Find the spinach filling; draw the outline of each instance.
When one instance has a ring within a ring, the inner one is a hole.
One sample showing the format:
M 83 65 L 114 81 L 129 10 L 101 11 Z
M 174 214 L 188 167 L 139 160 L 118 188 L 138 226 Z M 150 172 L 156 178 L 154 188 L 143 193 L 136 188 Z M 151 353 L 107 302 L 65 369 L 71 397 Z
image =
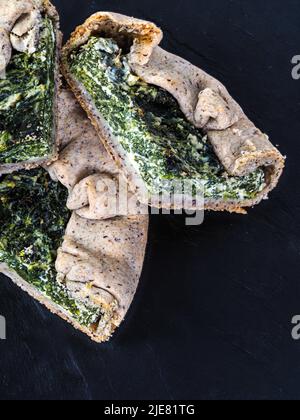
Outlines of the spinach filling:
M 92 308 L 74 300 L 69 294 L 66 288 L 57 281 L 57 273 L 55 269 L 55 263 L 57 255 L 57 250 L 61 244 L 70 215 L 69 211 L 66 206 L 67 196 L 67 191 L 62 185 L 51 180 L 47 172 L 42 169 L 36 169 L 28 172 L 24 171 L 14 174 L 2 176 L 0 180 L 0 218 L 1 222 L 0 241 L 0 262 L 5 263 L 30 284 L 68 312 L 70 316 L 84 326 L 90 326 L 98 321 L 101 315 L 100 310 Z
M 242 177 L 232 177 L 227 174 L 206 137 L 185 118 L 176 100 L 166 91 L 158 87 L 147 84 L 133 74 L 129 66 L 127 57 L 113 40 L 95 37 L 91 37 L 87 43 L 71 53 L 70 58 L 70 69 L 72 74 L 85 88 L 94 102 L 97 109 L 107 122 L 112 132 L 118 139 L 124 149 L 131 157 L 149 191 L 157 194 L 163 192 L 169 181 L 182 180 L 192 181 L 193 185 L 203 189 L 205 199 L 240 200 L 253 199 L 266 187 L 264 169 L 259 169 L 249 175 Z
M 33 54 L 14 52 L 6 71 L 6 79 L 0 81 L 0 164 L 11 164 L 49 156 L 53 150 L 53 101 L 55 84 L 54 79 L 56 44 L 53 23 L 50 18 L 44 17 L 42 23 L 38 50 Z

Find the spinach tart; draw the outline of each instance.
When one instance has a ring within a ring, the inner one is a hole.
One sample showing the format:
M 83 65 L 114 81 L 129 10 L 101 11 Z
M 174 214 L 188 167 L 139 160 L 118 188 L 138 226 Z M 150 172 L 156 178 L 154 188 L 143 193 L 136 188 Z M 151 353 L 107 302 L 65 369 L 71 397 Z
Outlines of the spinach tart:
M 155 24 L 110 12 L 98 12 L 75 30 L 62 52 L 62 71 L 77 98 L 88 114 L 107 150 L 113 157 L 142 203 L 157 207 L 182 208 L 182 200 L 177 201 L 175 195 L 168 206 L 160 201 L 163 193 L 174 193 L 172 185 L 176 182 L 189 181 L 192 185 L 189 209 L 225 210 L 245 213 L 245 208 L 253 206 L 268 196 L 269 192 L 276 186 L 284 168 L 284 158 L 268 139 L 245 115 L 240 107 L 231 97 L 223 85 L 200 69 L 181 58 L 164 51 L 159 45 L 163 36 L 162 32 Z M 195 191 L 203 189 L 204 203 L 197 204 L 194 199 Z
M 59 53 L 61 46 L 61 34 L 59 30 L 59 18 L 55 8 L 48 0 L 0 0 L 0 173 L 7 173 L 24 168 L 29 169 L 44 163 L 53 161 L 57 156 L 58 146 L 56 132 L 56 113 L 57 93 L 59 81 Z
M 1 175 L 0 180 L 0 271 L 9 277 L 19 286 L 53 312 L 69 322 L 97 342 L 107 341 L 123 320 L 130 306 L 138 285 L 144 259 L 148 228 L 148 216 L 125 217 L 101 212 L 98 207 L 97 218 L 90 218 L 89 213 L 81 214 L 79 205 L 75 211 L 68 209 L 68 197 L 81 181 L 97 174 L 99 183 L 103 177 L 113 177 L 119 172 L 99 141 L 94 129 L 71 93 L 63 90 L 60 94 L 59 107 L 58 135 L 63 147 L 60 158 L 47 169 L 37 168 Z M 77 198 L 84 205 L 84 195 Z

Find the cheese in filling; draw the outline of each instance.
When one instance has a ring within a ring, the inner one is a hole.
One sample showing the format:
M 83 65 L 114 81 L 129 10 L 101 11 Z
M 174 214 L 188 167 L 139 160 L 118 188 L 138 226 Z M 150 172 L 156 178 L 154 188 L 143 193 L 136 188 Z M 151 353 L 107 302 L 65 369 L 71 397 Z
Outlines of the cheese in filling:
M 89 94 L 99 112 L 106 121 L 112 133 L 118 140 L 131 159 L 150 192 L 157 194 L 163 192 L 168 182 L 190 180 L 197 189 L 203 188 L 205 199 L 240 200 L 254 199 L 266 186 L 265 174 L 263 169 L 258 169 L 245 177 L 233 177 L 228 175 L 216 155 L 206 136 L 185 118 L 176 100 L 165 90 L 146 83 L 133 74 L 128 63 L 128 58 L 113 40 L 96 37 L 91 37 L 87 43 L 71 53 L 70 58 L 70 69 L 73 77 L 83 85 Z
M 35 169 L 28 172 L 24 171 L 14 174 L 2 176 L 0 180 L 0 218 L 1 222 L 0 241 L 0 263 L 4 263 L 45 296 L 61 307 L 75 320 L 85 326 L 90 326 L 100 320 L 101 312 L 100 308 L 89 307 L 71 297 L 66 287 L 57 281 L 57 273 L 55 269 L 55 263 L 57 255 L 57 250 L 61 244 L 70 215 L 66 206 L 67 196 L 67 190 L 60 184 L 53 181 L 44 169 Z
M 53 111 L 54 89 L 54 76 L 56 45 L 53 23 L 50 18 L 44 17 L 42 23 L 38 50 L 31 54 L 14 51 L 12 58 L 6 70 L 6 78 L 0 81 L 0 164 L 11 164 L 41 158 L 47 158 L 53 151 L 53 134 L 54 118 Z

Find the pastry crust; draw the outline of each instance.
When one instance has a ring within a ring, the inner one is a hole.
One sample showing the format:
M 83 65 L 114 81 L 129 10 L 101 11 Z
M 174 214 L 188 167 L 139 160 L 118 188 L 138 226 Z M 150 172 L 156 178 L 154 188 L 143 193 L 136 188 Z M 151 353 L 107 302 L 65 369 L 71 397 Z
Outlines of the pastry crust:
M 133 72 L 148 83 L 153 84 L 165 89 L 176 98 L 187 119 L 206 133 L 214 148 L 215 152 L 230 176 L 243 176 L 262 166 L 266 174 L 267 185 L 261 193 L 253 200 L 234 200 L 230 201 L 209 199 L 205 201 L 204 208 L 210 210 L 245 213 L 245 208 L 254 206 L 262 200 L 267 198 L 270 191 L 275 188 L 284 169 L 285 159 L 269 140 L 246 116 L 240 107 L 221 83 L 200 69 L 183 59 L 167 52 L 160 48 L 159 44 L 163 36 L 162 31 L 153 23 L 109 12 L 100 12 L 93 15 L 82 25 L 77 28 L 63 49 L 62 56 L 62 71 L 70 86 L 82 106 L 88 114 L 107 150 L 114 159 L 126 177 L 132 189 L 139 197 L 142 203 L 150 204 L 154 207 L 163 207 L 159 201 L 145 202 L 145 198 L 141 192 L 146 190 L 145 186 L 141 180 L 138 172 L 100 114 L 95 107 L 91 98 L 84 88 L 71 74 L 68 62 L 70 53 L 81 45 L 87 42 L 90 36 L 98 33 L 106 37 L 112 37 L 122 46 L 126 47 L 131 46 L 129 56 L 129 63 Z M 203 206 L 195 203 L 188 210 L 203 210 Z M 176 209 L 181 208 L 182 203 L 171 203 L 171 208 Z
M 39 8 L 39 10 L 43 11 L 53 20 L 56 37 L 56 61 L 54 70 L 55 74 L 55 89 L 53 106 L 54 106 L 53 114 L 54 118 L 53 125 L 53 152 L 48 156 L 44 158 L 28 160 L 23 162 L 11 164 L 0 164 L 0 175 L 10 173 L 24 169 L 29 170 L 45 164 L 50 164 L 58 158 L 59 148 L 59 142 L 57 134 L 57 128 L 58 110 L 57 106 L 59 91 L 61 83 L 60 70 L 59 72 L 60 60 L 60 55 L 62 44 L 62 34 L 60 30 L 59 16 L 56 9 L 49 0 L 34 0 L 35 6 Z M 28 4 L 27 0 L 24 4 Z

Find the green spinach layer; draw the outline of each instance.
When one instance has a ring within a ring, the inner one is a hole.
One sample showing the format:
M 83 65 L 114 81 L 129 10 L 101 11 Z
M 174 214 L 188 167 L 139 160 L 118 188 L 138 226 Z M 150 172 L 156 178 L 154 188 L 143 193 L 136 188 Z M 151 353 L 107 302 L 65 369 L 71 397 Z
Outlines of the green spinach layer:
M 67 196 L 67 191 L 62 185 L 51 180 L 47 172 L 42 169 L 35 169 L 28 172 L 24 171 L 14 174 L 2 176 L 0 180 L 0 218 L 1 222 L 0 241 L 0 262 L 6 263 L 9 267 L 46 296 L 69 312 L 70 316 L 84 326 L 88 326 L 98 321 L 101 315 L 98 309 L 90 308 L 78 302 L 71 298 L 66 288 L 57 281 L 56 276 L 55 263 L 57 255 L 57 250 L 61 244 L 70 215 L 66 206 Z
M 205 136 L 185 118 L 176 100 L 166 91 L 158 87 L 147 84 L 133 74 L 129 66 L 127 57 L 113 40 L 95 37 L 91 37 L 87 44 L 72 52 L 70 58 L 70 67 L 72 75 L 84 86 L 93 100 L 98 110 L 107 122 L 112 132 L 118 139 L 124 149 L 128 152 L 150 192 L 155 193 L 160 193 L 164 191 L 165 182 L 176 180 L 191 180 L 195 186 L 202 187 L 206 199 L 238 200 L 254 199 L 265 186 L 265 175 L 263 170 L 259 169 L 249 175 L 242 177 L 230 177 L 218 159 L 211 145 Z
M 54 76 L 56 45 L 53 23 L 49 18 L 45 17 L 42 24 L 38 50 L 32 54 L 15 52 L 7 68 L 6 79 L 0 81 L 0 164 L 8 164 L 17 163 L 33 159 L 46 157 L 53 152 L 53 118 Z

